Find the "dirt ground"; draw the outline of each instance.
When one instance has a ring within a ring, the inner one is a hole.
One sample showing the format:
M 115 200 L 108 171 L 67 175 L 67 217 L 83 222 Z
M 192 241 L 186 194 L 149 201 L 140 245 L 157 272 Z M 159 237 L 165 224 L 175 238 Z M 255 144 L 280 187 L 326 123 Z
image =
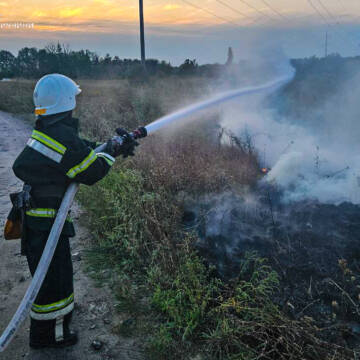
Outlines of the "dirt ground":
M 72 250 L 74 266 L 75 296 L 76 301 L 73 328 L 79 332 L 79 343 L 73 347 L 65 349 L 31 350 L 28 345 L 29 329 L 29 318 L 23 325 L 10 345 L 0 356 L 1 360 L 16 360 L 20 359 L 33 360 L 58 359 L 78 360 L 143 359 L 144 357 L 140 349 L 139 339 L 129 337 L 123 338 L 113 333 L 112 329 L 126 319 L 126 315 L 116 314 L 114 307 L 116 301 L 108 289 L 104 287 L 96 288 L 93 282 L 84 272 L 83 259 L 82 253 L 90 236 L 86 228 L 78 224 L 76 237 L 72 239 Z M 20 255 L 20 241 L 5 241 L 2 234 L 3 226 L 10 207 L 9 194 L 22 188 L 21 182 L 16 179 L 11 169 L 13 163 L 16 157 L 25 145 L 31 131 L 31 127 L 18 118 L 0 111 L 0 226 L 1 230 L 0 239 L 0 334 L 4 330 L 20 303 L 31 279 L 27 266 L 26 259 Z M 75 221 L 81 217 L 81 209 L 75 204 L 72 209 Z M 91 345 L 95 339 L 102 343 L 101 350 L 94 350 Z

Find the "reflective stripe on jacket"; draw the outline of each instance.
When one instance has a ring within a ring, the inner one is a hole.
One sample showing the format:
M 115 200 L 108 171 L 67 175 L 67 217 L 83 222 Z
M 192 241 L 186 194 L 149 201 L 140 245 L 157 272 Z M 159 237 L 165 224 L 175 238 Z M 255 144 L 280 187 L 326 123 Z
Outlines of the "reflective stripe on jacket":
M 61 202 L 61 197 L 41 196 L 41 189 L 49 186 L 58 188 L 60 193 L 64 192 L 71 181 L 91 185 L 103 178 L 108 172 L 116 159 L 105 153 L 96 154 L 93 149 L 97 144 L 79 138 L 78 129 L 78 120 L 72 117 L 72 111 L 65 113 L 47 116 L 39 116 L 34 130 L 25 148 L 14 162 L 13 169 L 16 176 L 36 190 L 35 200 L 37 208 L 58 210 Z M 55 217 L 45 216 L 27 216 L 29 225 L 42 230 L 49 230 Z M 69 236 L 73 232 L 69 230 Z

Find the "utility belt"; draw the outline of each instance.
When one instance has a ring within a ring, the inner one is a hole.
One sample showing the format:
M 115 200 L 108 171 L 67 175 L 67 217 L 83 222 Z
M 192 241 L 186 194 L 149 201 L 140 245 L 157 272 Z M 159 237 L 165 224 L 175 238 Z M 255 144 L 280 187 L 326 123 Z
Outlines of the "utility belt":
M 21 239 L 21 251 L 22 255 L 25 255 L 26 243 L 26 227 L 25 225 L 26 215 L 42 218 L 55 218 L 57 209 L 41 208 L 37 208 L 37 200 L 41 201 L 42 198 L 54 198 L 59 199 L 60 202 L 66 190 L 53 185 L 43 186 L 37 189 L 33 189 L 29 184 L 24 184 L 22 192 L 19 192 L 10 194 L 10 198 L 13 206 L 6 220 L 4 231 L 4 238 L 7 240 Z
M 7 240 L 21 239 L 21 254 L 24 255 L 25 251 L 25 241 L 26 237 L 25 230 L 25 212 L 33 207 L 34 205 L 32 201 L 30 193 L 31 189 L 31 186 L 25 183 L 21 192 L 13 193 L 10 194 L 10 198 L 13 206 L 8 216 L 5 224 L 4 233 L 4 238 Z

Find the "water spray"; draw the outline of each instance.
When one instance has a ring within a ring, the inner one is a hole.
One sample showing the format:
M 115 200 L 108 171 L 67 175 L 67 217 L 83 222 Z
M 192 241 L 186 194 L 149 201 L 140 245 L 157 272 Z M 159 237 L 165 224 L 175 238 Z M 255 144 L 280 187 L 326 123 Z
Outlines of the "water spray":
M 289 82 L 293 77 L 293 73 L 276 80 L 259 86 L 243 88 L 225 92 L 208 100 L 203 101 L 189 106 L 170 114 L 158 119 L 145 127 L 149 135 L 159 130 L 164 127 L 169 125 L 177 121 L 188 117 L 200 111 L 213 107 L 222 103 L 227 102 L 239 97 L 244 96 L 260 93 L 266 91 L 270 92 L 273 91 Z
M 15 335 L 21 324 L 27 317 L 40 289 L 46 275 L 52 259 L 67 216 L 80 184 L 74 182 L 69 185 L 67 189 L 57 214 L 38 266 L 30 284 L 17 310 L 12 319 L 0 338 L 0 352 L 4 351 Z M 226 92 L 207 100 L 186 107 L 163 117 L 144 127 L 142 127 L 130 133 L 130 136 L 134 139 L 139 139 L 151 134 L 175 122 L 186 118 L 201 111 L 240 97 L 265 92 L 270 92 L 275 90 L 289 82 L 292 78 L 293 74 L 286 76 L 260 86 L 244 88 Z M 95 149 L 96 153 L 104 151 L 106 144 L 104 144 Z M 120 144 L 124 143 L 124 138 L 120 136 L 113 137 Z
M 345 172 L 350 169 L 350 166 L 346 166 L 346 167 L 336 171 L 331 174 L 326 175 L 325 177 L 328 178 L 333 178 L 339 175 L 344 173 Z

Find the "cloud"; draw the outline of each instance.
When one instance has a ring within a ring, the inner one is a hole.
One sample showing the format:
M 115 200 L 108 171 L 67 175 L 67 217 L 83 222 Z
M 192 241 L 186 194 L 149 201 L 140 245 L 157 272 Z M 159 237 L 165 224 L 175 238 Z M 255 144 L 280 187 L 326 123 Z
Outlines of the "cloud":
M 32 12 L 31 16 L 38 18 L 39 17 L 44 17 L 48 15 L 44 12 L 39 10 L 36 10 Z
M 109 5 L 113 3 L 113 1 L 111 0 L 92 0 L 92 2 L 96 4 Z
M 177 4 L 167 4 L 162 8 L 165 10 L 175 10 L 181 8 L 181 6 Z
M 59 16 L 62 18 L 66 18 L 75 17 L 81 15 L 83 12 L 83 8 L 66 8 L 61 10 L 60 9 Z

